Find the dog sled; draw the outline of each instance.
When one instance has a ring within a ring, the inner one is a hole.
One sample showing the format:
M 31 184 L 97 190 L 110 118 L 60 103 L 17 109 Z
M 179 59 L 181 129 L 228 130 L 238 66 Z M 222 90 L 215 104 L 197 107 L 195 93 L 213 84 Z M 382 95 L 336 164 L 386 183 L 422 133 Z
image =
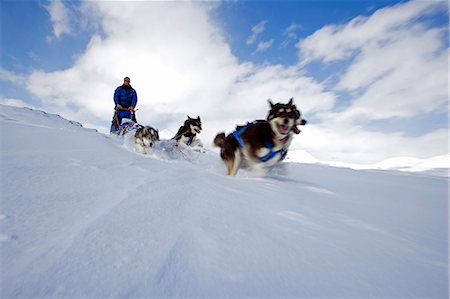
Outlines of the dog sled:
M 114 116 L 114 120 L 112 125 L 111 126 L 110 134 L 115 134 L 121 136 L 122 136 L 133 130 L 135 130 L 141 127 L 136 121 L 136 119 L 134 113 L 130 111 L 122 111 L 120 112 L 116 112 Z

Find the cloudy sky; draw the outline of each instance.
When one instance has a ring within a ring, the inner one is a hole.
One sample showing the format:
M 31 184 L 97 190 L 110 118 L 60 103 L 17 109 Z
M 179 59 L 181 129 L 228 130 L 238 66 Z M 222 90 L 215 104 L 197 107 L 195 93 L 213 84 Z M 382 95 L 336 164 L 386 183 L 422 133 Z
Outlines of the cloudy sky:
M 131 83 L 138 93 L 137 117 L 140 123 L 175 133 L 187 116 L 201 116 L 204 128 L 201 138 L 207 146 L 218 131 L 231 131 L 235 125 L 267 117 L 269 97 L 275 102 L 286 102 L 292 97 L 309 123 L 295 139 L 291 148 L 305 150 L 318 159 L 354 163 L 374 163 L 388 158 L 402 156 L 427 158 L 448 153 L 448 1 L 251 1 L 206 2 L 98 1 L 78 2 L 58 1 L 1 1 L 1 29 L 2 37 L 0 79 L 0 103 L 44 109 L 106 132 L 112 119 L 114 89 L 121 84 L 124 76 L 131 76 Z

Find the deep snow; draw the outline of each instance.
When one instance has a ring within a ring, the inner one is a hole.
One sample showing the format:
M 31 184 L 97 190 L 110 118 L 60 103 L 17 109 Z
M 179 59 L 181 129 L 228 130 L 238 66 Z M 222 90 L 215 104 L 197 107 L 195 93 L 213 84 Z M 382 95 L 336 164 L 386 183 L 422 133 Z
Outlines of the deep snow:
M 1 205 L 0 209 L 1 279 L 1 298 L 51 297 L 56 298 L 167 297 L 171 296 L 196 297 L 403 297 L 448 298 L 448 179 L 427 174 L 373 170 L 356 170 L 309 164 L 287 163 L 261 179 L 244 172 L 233 178 L 225 176 L 225 168 L 215 152 L 188 152 L 189 160 L 161 151 L 147 156 L 133 153 L 122 140 L 83 128 L 58 116 L 28 109 L 0 106 L 1 144 Z

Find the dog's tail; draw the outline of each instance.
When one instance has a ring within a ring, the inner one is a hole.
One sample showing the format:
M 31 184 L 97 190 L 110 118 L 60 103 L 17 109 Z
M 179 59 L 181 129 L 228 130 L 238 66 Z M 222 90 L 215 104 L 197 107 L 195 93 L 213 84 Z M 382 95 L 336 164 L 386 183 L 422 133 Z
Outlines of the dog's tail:
M 213 143 L 218 147 L 222 148 L 225 140 L 226 136 L 224 132 L 220 132 L 222 133 L 217 134 L 215 138 L 214 139 Z

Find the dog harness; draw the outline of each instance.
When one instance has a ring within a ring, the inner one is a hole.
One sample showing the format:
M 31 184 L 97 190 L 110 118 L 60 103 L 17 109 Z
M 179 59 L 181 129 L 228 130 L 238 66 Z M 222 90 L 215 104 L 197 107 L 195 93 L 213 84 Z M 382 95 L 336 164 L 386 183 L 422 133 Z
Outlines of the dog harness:
M 275 151 L 273 150 L 273 146 L 270 142 L 266 140 L 265 142 L 265 146 L 269 149 L 268 153 L 262 157 L 258 157 L 258 159 L 262 162 L 266 162 L 270 160 L 278 154 L 281 154 L 280 159 L 280 161 L 284 160 L 287 154 L 287 150 L 284 147 L 279 150 Z M 239 144 L 241 148 L 244 148 L 244 143 L 241 136 L 245 131 L 250 123 L 247 123 L 247 124 L 238 130 L 232 132 L 233 135 Z
M 188 138 L 187 142 L 185 143 L 189 146 L 191 145 L 196 135 L 197 134 L 195 134 L 188 132 L 180 135 L 180 140 L 183 136 Z M 175 139 L 178 137 L 176 136 L 173 138 L 171 139 Z
M 191 145 L 196 135 L 197 134 L 190 133 L 192 132 L 189 132 L 185 133 L 179 134 L 173 137 L 172 140 L 177 140 L 177 141 L 183 137 L 183 136 L 189 138 L 187 142 L 185 143 L 189 146 Z
M 189 147 L 192 143 L 195 136 L 196 135 L 191 135 L 188 140 L 187 143 L 187 144 Z

